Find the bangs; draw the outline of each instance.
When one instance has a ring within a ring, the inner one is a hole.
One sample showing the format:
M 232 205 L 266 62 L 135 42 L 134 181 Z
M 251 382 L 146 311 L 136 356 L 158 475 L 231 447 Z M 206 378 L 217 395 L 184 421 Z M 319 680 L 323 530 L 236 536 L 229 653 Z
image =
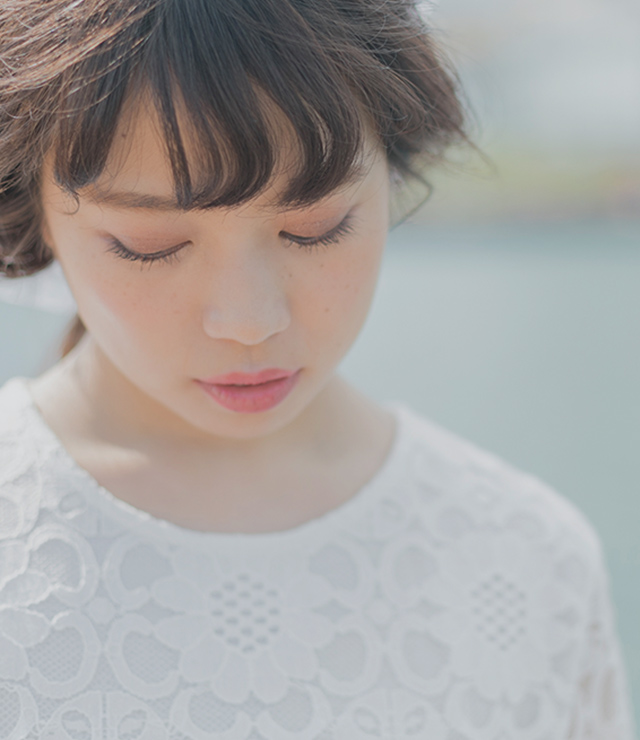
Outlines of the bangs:
M 150 100 L 170 167 L 176 207 L 185 210 L 238 205 L 257 196 L 283 172 L 287 177 L 277 199 L 283 206 L 298 207 L 317 201 L 359 177 L 367 160 L 370 135 L 385 153 L 397 190 L 391 201 L 412 207 L 428 192 L 427 169 L 442 162 L 451 144 L 470 143 L 465 131 L 465 112 L 458 78 L 418 9 L 416 0 L 49 0 L 0 1 L 0 259 L 0 274 L 32 274 L 54 259 L 41 234 L 40 182 L 43 162 L 51 156 L 55 181 L 72 195 L 96 183 L 106 169 L 121 123 L 139 102 Z
M 301 13 L 305 4 L 270 0 L 223 1 L 181 0 L 157 4 L 119 34 L 115 44 L 82 61 L 73 71 L 56 134 L 54 175 L 59 184 L 74 195 L 97 179 L 104 170 L 126 100 L 136 101 L 149 92 L 160 122 L 173 177 L 177 207 L 186 210 L 238 205 L 258 195 L 272 181 L 284 148 L 295 150 L 295 162 L 288 170 L 288 188 L 279 194 L 280 204 L 295 207 L 314 202 L 355 178 L 361 170 L 364 137 L 363 110 L 330 51 L 339 41 L 316 9 L 312 21 Z M 184 130 L 188 128 L 188 148 L 185 144 Z

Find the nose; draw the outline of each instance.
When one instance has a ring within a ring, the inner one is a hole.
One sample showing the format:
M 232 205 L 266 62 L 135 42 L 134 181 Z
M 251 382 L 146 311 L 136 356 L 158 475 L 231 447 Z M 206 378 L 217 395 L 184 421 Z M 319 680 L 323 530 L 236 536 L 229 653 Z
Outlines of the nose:
M 283 277 L 277 265 L 269 264 L 267 256 L 259 254 L 259 250 L 250 249 L 243 255 L 241 250 L 223 265 L 212 265 L 213 277 L 209 282 L 203 318 L 204 331 L 210 338 L 231 340 L 248 346 L 257 345 L 286 329 L 291 320 L 287 297 L 283 287 Z

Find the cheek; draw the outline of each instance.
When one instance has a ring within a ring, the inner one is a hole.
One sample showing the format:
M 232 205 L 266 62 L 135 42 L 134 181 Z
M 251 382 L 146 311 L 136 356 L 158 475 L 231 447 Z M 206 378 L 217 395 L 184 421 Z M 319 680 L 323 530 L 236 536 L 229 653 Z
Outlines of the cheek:
M 138 266 L 118 263 L 114 257 L 97 260 L 79 258 L 70 260 L 66 273 L 81 314 L 89 330 L 96 336 L 128 338 L 137 341 L 148 341 L 162 329 L 166 332 L 171 323 L 171 316 L 175 309 L 176 304 L 172 297 L 172 291 L 166 280 L 160 279 L 145 267 L 142 274 Z
M 133 325 L 144 320 L 145 314 L 149 312 L 150 304 L 148 291 L 136 289 L 135 281 L 117 275 L 117 271 L 111 271 L 107 269 L 87 277 L 82 286 L 76 293 L 79 306 L 89 322 L 108 323 L 114 325 L 122 324 Z
M 360 328 L 368 312 L 375 289 L 385 239 L 377 232 L 368 238 L 341 248 L 338 244 L 335 252 L 317 256 L 314 272 L 312 286 L 308 286 L 300 300 L 303 309 L 308 315 L 313 314 L 317 329 L 323 333 L 332 334 L 339 340 L 342 336 L 349 338 Z
M 138 281 L 132 280 L 128 282 L 108 282 L 98 288 L 91 300 L 91 309 L 96 331 L 108 333 L 122 342 L 140 347 L 166 342 L 169 337 L 181 335 L 179 324 L 180 308 L 168 289 L 160 289 L 149 281 Z

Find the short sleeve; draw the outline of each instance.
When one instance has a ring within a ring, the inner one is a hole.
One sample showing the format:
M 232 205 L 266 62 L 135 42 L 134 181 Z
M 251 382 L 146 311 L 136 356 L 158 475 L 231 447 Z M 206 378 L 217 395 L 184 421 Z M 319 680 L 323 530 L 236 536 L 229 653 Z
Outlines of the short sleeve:
M 637 740 L 632 706 L 624 663 L 616 630 L 615 612 L 611 597 L 608 573 L 601 547 L 599 547 L 596 563 L 596 575 L 589 605 L 589 612 L 580 665 L 580 671 L 568 740 Z

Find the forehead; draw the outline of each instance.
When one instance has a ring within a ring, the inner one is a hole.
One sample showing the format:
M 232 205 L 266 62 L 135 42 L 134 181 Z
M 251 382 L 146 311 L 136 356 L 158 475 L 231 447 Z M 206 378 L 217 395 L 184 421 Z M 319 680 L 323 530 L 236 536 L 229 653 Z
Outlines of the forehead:
M 178 204 L 175 191 L 175 182 L 164 134 L 157 111 L 147 95 L 143 95 L 134 103 L 126 102 L 118 122 L 105 166 L 99 177 L 91 184 L 79 190 L 80 197 L 92 203 L 126 211 L 163 212 L 178 212 L 186 210 Z M 264 191 L 255 199 L 267 209 L 283 208 L 282 197 L 299 163 L 300 147 L 295 132 L 286 118 L 275 106 L 265 103 L 274 135 L 276 160 L 272 177 Z M 365 180 L 382 156 L 386 166 L 386 158 L 378 140 L 371 132 L 367 132 L 362 151 L 351 170 L 337 188 L 321 199 L 325 200 L 357 186 Z M 198 144 L 189 118 L 178 104 L 179 122 L 186 156 L 196 189 L 199 181 L 206 182 L 213 174 L 199 167 Z M 237 163 L 228 160 L 223 168 L 233 170 Z

